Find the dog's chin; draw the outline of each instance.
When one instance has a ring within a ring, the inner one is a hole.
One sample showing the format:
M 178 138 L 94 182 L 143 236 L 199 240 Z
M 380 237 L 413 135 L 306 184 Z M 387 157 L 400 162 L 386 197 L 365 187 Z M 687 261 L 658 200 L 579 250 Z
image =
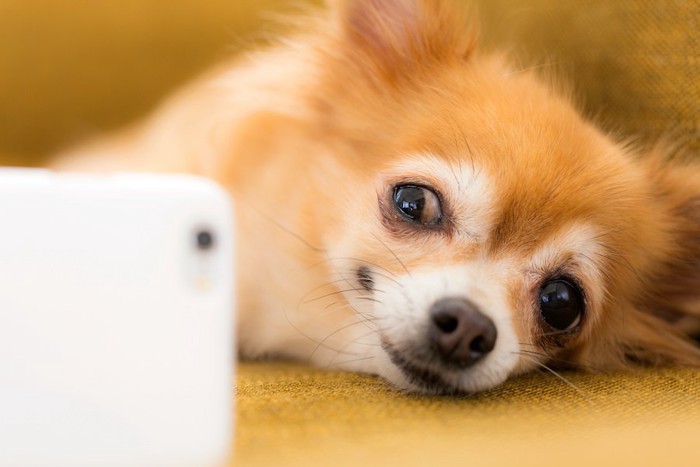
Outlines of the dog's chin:
M 508 372 L 488 367 L 488 362 L 482 362 L 472 367 L 465 369 L 458 369 L 437 363 L 421 361 L 385 344 L 383 347 L 388 360 L 378 373 L 396 387 L 407 392 L 434 395 L 458 395 L 471 394 L 488 390 L 503 383 L 508 378 Z

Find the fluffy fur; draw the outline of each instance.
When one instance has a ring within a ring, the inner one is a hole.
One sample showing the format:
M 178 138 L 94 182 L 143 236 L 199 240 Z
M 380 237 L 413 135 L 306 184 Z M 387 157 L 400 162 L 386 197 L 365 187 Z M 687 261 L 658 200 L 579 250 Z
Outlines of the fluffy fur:
M 382 375 L 396 386 L 413 391 L 440 392 L 478 391 L 495 386 L 510 376 L 547 364 L 602 372 L 647 364 L 700 365 L 700 349 L 684 334 L 697 331 L 700 318 L 700 166 L 668 162 L 660 149 L 643 158 L 583 119 L 568 99 L 531 72 L 514 69 L 503 56 L 483 53 L 476 46 L 476 32 L 450 0 L 336 0 L 326 10 L 306 15 L 300 30 L 271 47 L 236 59 L 180 92 L 144 122 L 119 135 L 62 156 L 56 166 L 65 169 L 185 171 L 212 177 L 228 188 L 236 202 L 238 225 L 239 352 L 246 357 L 281 356 L 309 360 L 316 364 Z M 427 335 L 430 305 L 445 297 L 464 297 L 476 304 L 498 329 L 495 348 L 474 366 L 455 368 L 435 359 Z M 582 288 L 587 308 L 575 330 L 556 333 L 542 321 L 536 297 L 546 279 L 563 275 L 573 278 Z M 402 184 L 424 185 L 439 193 L 444 216 L 439 226 L 416 226 L 400 216 L 392 202 L 392 190 Z

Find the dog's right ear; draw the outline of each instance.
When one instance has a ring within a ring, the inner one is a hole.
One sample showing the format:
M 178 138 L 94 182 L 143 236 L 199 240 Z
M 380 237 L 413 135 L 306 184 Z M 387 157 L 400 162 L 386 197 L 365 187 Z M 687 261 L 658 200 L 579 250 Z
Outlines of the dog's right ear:
M 394 81 L 419 69 L 429 67 L 437 62 L 451 60 L 466 60 L 472 53 L 476 43 L 476 29 L 466 21 L 466 12 L 455 1 L 443 0 L 329 0 L 339 26 L 341 37 L 340 51 L 347 63 L 375 74 L 384 79 Z

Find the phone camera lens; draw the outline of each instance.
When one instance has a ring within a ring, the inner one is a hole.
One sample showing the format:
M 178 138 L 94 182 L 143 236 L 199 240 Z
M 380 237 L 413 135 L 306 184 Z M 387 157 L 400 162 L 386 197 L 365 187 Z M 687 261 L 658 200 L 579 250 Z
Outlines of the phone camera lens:
M 214 245 L 214 238 L 212 233 L 206 230 L 201 230 L 196 235 L 196 243 L 198 248 L 203 251 L 210 250 Z

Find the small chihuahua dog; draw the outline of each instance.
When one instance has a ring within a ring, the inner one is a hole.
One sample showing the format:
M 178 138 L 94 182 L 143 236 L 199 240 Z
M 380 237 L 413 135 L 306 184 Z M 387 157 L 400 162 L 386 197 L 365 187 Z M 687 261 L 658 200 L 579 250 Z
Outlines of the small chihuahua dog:
M 295 33 L 264 49 L 238 58 L 180 92 L 143 123 L 60 158 L 56 165 L 65 169 L 184 171 L 212 177 L 229 189 L 237 208 L 239 351 L 245 357 L 283 356 L 305 360 L 321 366 L 378 374 L 399 388 L 422 393 L 457 393 L 487 390 L 513 375 L 551 366 L 606 372 L 642 365 L 700 365 L 700 347 L 689 337 L 700 329 L 700 166 L 666 160 L 660 148 L 643 158 L 584 119 L 566 94 L 531 71 L 514 68 L 503 55 L 482 53 L 465 14 L 450 0 L 332 0 L 326 9 L 305 15 Z

